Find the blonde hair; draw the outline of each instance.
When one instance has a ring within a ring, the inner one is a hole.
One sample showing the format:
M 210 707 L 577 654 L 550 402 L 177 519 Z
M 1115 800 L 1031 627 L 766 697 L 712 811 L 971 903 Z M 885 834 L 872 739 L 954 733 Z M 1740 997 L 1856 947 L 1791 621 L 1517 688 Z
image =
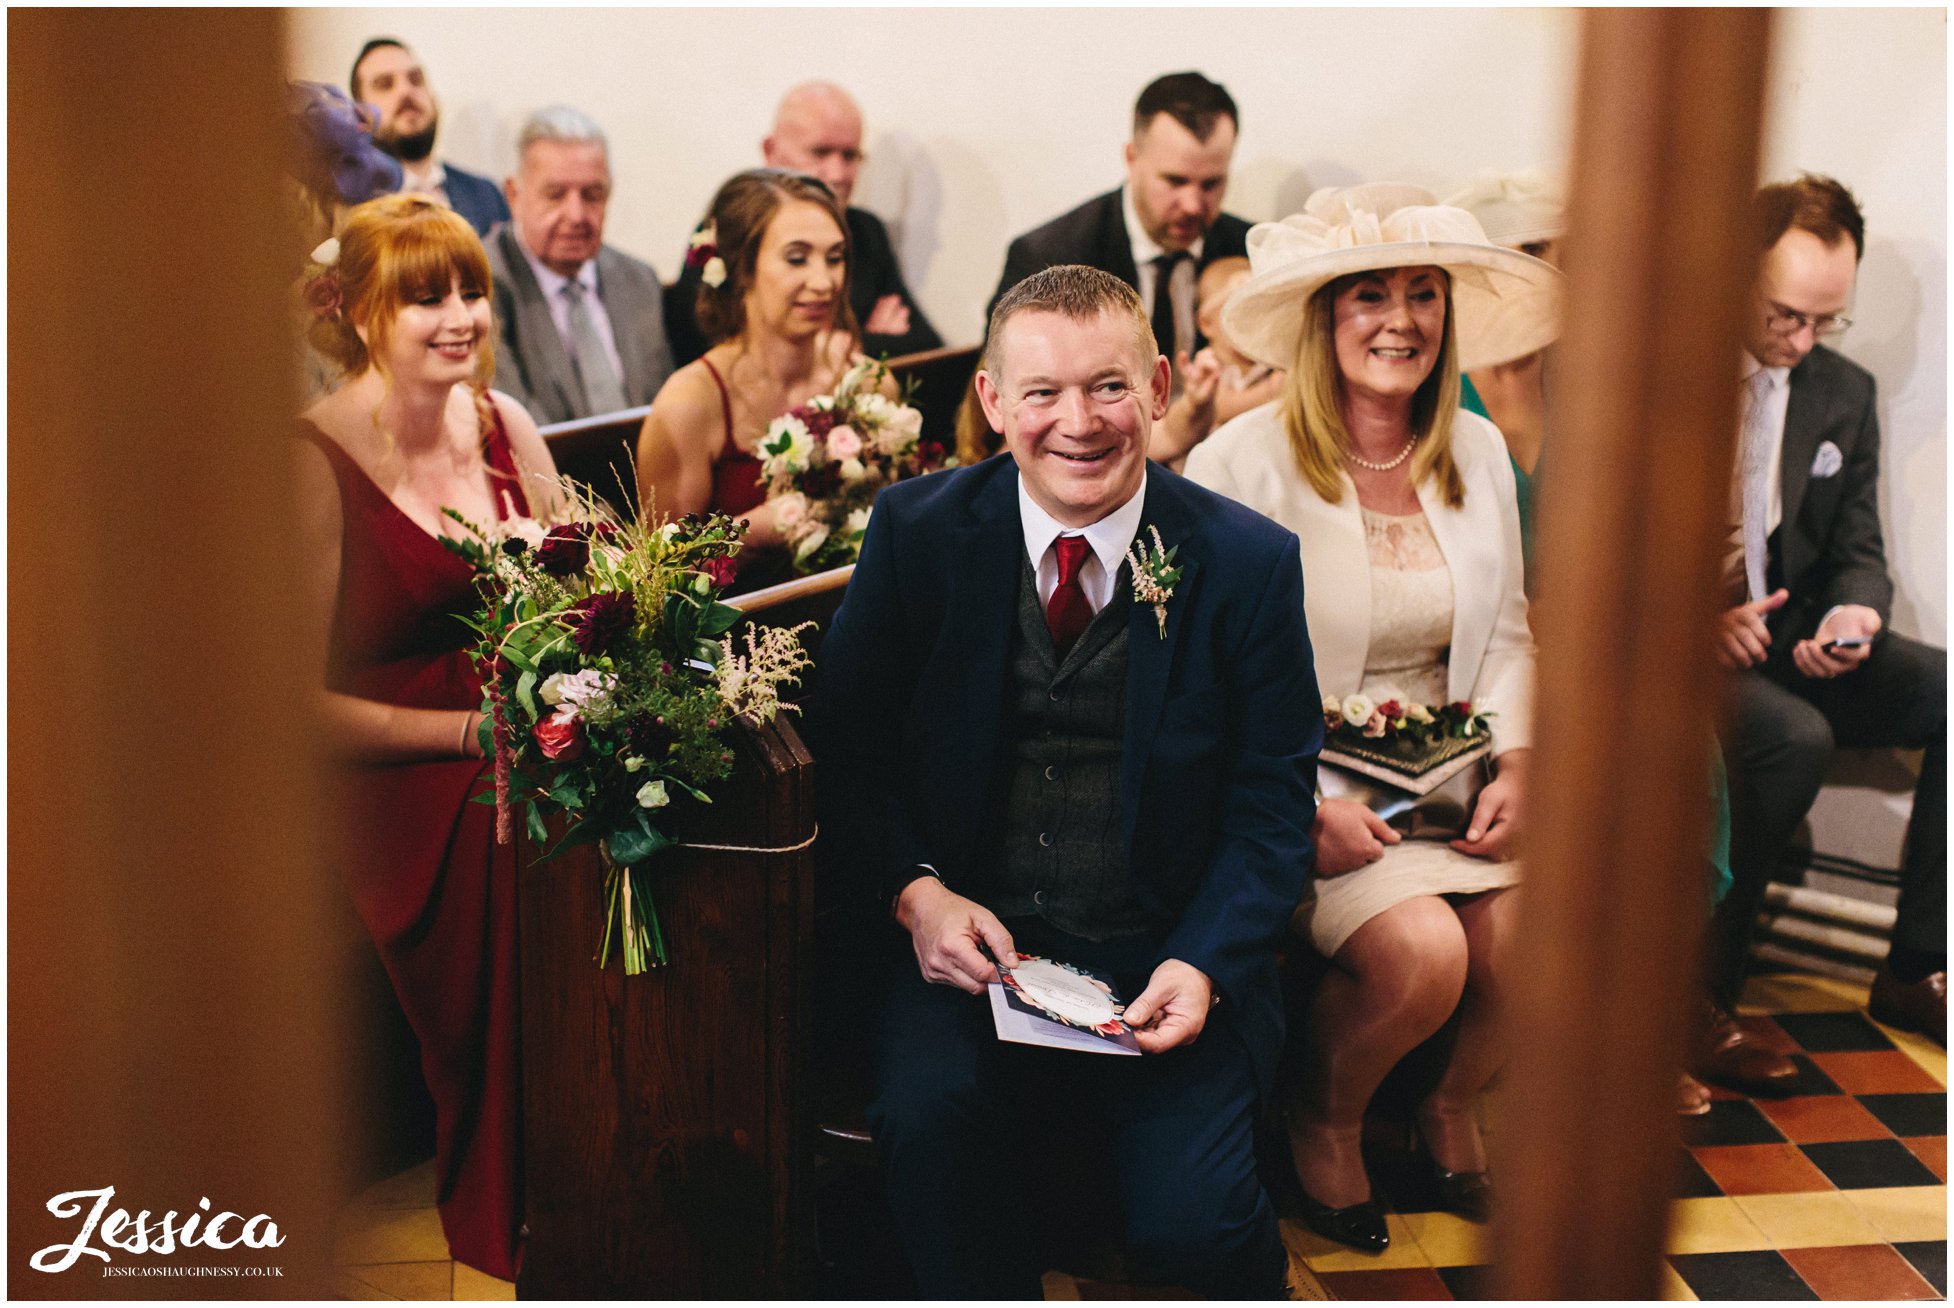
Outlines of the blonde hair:
M 340 285 L 340 308 L 332 316 L 313 320 L 309 334 L 314 347 L 350 379 L 371 368 L 392 384 L 383 361 L 395 321 L 403 307 L 429 297 L 445 297 L 454 283 L 467 292 L 491 296 L 491 275 L 481 242 L 467 222 L 441 204 L 419 195 L 394 195 L 371 200 L 352 209 L 339 236 L 339 257 L 333 269 Z M 495 418 L 487 393 L 495 370 L 492 334 L 477 343 L 474 374 L 469 383 L 485 434 Z M 362 342 L 358 329 L 364 327 L 368 339 Z
M 1296 357 L 1284 380 L 1279 401 L 1282 420 L 1300 475 L 1328 504 L 1340 503 L 1343 491 L 1345 455 L 1349 448 L 1349 434 L 1342 417 L 1334 333 L 1334 304 L 1339 293 L 1370 273 L 1358 273 L 1334 280 L 1317 291 L 1306 306 Z M 1430 482 L 1450 508 L 1463 505 L 1464 484 L 1451 449 L 1452 418 L 1458 408 L 1461 390 L 1450 279 L 1447 273 L 1443 340 L 1436 365 L 1412 399 L 1411 430 L 1420 440 L 1409 464 L 1412 483 Z

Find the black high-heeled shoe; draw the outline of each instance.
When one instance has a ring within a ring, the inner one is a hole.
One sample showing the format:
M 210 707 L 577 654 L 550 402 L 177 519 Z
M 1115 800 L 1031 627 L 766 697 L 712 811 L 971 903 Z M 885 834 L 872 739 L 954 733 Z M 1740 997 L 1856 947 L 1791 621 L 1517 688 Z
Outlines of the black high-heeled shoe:
M 1374 1199 L 1340 1208 L 1332 1208 L 1317 1201 L 1303 1188 L 1298 1180 L 1298 1189 L 1303 1205 L 1302 1218 L 1312 1230 L 1328 1239 L 1347 1245 L 1362 1253 L 1381 1254 L 1390 1246 L 1390 1236 L 1384 1214 Z
M 1488 1223 L 1491 1214 L 1492 1190 L 1489 1173 L 1485 1171 L 1451 1172 L 1443 1168 L 1433 1159 L 1431 1165 L 1440 1208 L 1457 1214 L 1477 1223 Z
M 1453 1172 L 1446 1169 L 1439 1163 L 1420 1126 L 1412 1122 L 1407 1146 L 1414 1157 L 1422 1155 L 1429 1167 L 1436 1192 L 1439 1210 L 1452 1212 L 1478 1223 L 1490 1221 L 1492 1190 L 1489 1173 L 1484 1170 Z

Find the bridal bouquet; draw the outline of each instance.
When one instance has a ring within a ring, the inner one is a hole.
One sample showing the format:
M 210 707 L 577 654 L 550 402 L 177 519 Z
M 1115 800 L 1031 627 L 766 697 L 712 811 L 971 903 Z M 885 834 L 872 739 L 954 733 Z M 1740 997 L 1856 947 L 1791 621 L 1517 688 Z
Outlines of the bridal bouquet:
M 497 840 L 509 843 L 518 808 L 535 843 L 548 846 L 545 815 L 568 813 L 572 824 L 541 862 L 579 844 L 596 843 L 605 872 L 606 925 L 597 963 L 604 967 L 616 941 L 630 975 L 667 961 L 662 932 L 645 877 L 648 860 L 674 843 L 664 825 L 677 804 L 710 802 L 708 789 L 732 771 L 728 732 L 740 715 L 767 722 L 782 706 L 778 693 L 810 664 L 796 629 L 748 628 L 741 648 L 729 635 L 741 614 L 716 599 L 739 545 L 740 526 L 725 515 L 690 516 L 659 528 L 601 520 L 594 501 L 581 507 L 590 520 L 548 526 L 521 518 L 481 527 L 446 509 L 473 537 L 443 541 L 475 569 L 482 604 L 469 623 L 481 636 L 473 655 L 484 682 L 483 746 L 494 758 L 495 793 L 479 798 L 497 805 Z
M 761 444 L 762 478 L 799 570 L 813 573 L 856 561 L 874 497 L 886 485 L 946 466 L 942 445 L 921 440 L 922 415 L 914 407 L 888 399 L 879 389 L 888 371 L 880 361 L 864 360 L 845 373 L 831 395 L 818 396 L 772 422 Z

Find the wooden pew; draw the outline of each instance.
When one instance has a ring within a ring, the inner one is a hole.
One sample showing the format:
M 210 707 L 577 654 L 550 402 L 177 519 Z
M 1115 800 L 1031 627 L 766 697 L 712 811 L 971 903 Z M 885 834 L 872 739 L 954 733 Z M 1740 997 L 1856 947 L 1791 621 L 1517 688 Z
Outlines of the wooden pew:
M 519 884 L 527 1240 L 518 1291 L 521 1298 L 806 1298 L 812 1275 L 812 1145 L 808 1045 L 812 944 L 814 815 L 811 760 L 788 714 L 764 727 L 745 724 L 734 745 L 736 774 L 716 788 L 713 804 L 682 814 L 674 832 L 684 844 L 658 855 L 652 882 L 671 964 L 628 980 L 615 960 L 601 973 L 592 961 L 603 927 L 600 860 L 588 847 L 538 867 L 528 846 Z M 796 605 L 837 601 L 847 578 L 827 574 L 740 598 L 748 614 L 775 624 Z
M 637 511 L 636 482 L 631 460 L 641 428 L 651 409 L 648 405 L 540 427 L 558 471 L 591 489 L 627 520 L 634 519 Z
M 891 358 L 886 363 L 899 385 L 916 384 L 910 401 L 923 415 L 924 438 L 941 444 L 946 452 L 955 452 L 957 414 L 978 363 L 981 346 L 949 347 Z

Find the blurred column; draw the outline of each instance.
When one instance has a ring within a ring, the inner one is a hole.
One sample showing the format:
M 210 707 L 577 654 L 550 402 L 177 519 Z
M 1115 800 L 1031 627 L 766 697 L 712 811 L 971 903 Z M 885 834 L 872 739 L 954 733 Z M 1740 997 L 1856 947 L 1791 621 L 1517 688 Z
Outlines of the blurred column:
M 281 194 L 283 16 L 276 10 L 19 10 L 9 15 L 9 867 L 9 1289 L 14 1297 L 312 1297 L 323 1293 L 343 1059 L 321 924 L 336 892 L 314 842 L 316 774 L 304 728 L 309 663 L 298 648 L 288 475 L 296 373 L 289 296 L 304 254 Z M 30 1269 L 34 1251 L 77 1236 L 82 1222 L 49 1213 L 52 1195 L 113 1186 L 112 1209 L 269 1215 L 284 1238 L 281 1248 L 116 1256 L 116 1267 L 278 1267 L 282 1276 L 112 1278 L 93 1257 L 58 1275 Z
M 1704 851 L 1711 734 L 1721 689 L 1711 647 L 1735 428 L 1740 317 L 1756 261 L 1746 215 L 1756 176 L 1770 10 L 1600 9 L 1586 11 L 1571 190 L 1568 327 L 1558 351 L 1550 490 L 1542 497 L 1536 625 L 1540 672 L 1527 885 L 1518 955 L 1514 1055 L 1508 1067 L 1499 1140 L 1498 1294 L 1526 1298 L 1653 1298 L 1658 1293 L 1665 1217 L 1677 1175 L 1676 1078 L 1683 1064 L 1685 1004 L 1696 987 L 1709 884 Z

